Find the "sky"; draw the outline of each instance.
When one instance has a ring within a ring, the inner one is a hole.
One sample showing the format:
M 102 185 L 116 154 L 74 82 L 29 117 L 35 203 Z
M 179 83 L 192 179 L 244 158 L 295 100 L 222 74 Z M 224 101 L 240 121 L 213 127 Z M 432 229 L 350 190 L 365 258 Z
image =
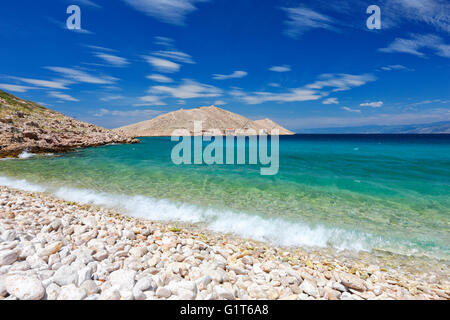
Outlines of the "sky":
M 0 2 L 0 89 L 79 119 L 111 128 L 149 119 L 170 111 L 214 105 L 253 119 L 270 118 L 292 130 L 316 128 L 430 123 L 450 120 L 450 2 L 446 0 L 342 0 L 338 1 L 320 0 L 103 0 L 16 0 Z M 380 29 L 369 28 L 366 22 L 374 11 L 366 12 L 371 4 L 380 7 Z M 80 8 L 80 29 L 68 28 L 67 21 L 74 11 L 67 10 L 73 4 Z

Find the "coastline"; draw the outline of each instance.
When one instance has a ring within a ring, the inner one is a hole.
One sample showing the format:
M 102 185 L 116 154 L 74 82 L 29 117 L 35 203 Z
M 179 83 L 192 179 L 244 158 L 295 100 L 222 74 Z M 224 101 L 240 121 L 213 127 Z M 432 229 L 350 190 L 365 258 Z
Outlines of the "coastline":
M 197 225 L 185 225 L 128 217 L 112 210 L 64 201 L 45 193 L 37 192 L 27 192 L 0 186 L 0 299 L 199 299 L 290 299 L 294 300 L 317 299 L 450 299 L 449 283 L 445 276 L 449 269 L 443 271 L 444 277 L 428 269 L 415 273 L 396 266 L 387 266 L 382 259 L 360 260 L 364 256 L 372 256 L 364 253 L 352 256 L 347 253 L 337 255 L 323 251 L 306 251 L 301 248 L 281 248 L 251 240 L 210 232 Z

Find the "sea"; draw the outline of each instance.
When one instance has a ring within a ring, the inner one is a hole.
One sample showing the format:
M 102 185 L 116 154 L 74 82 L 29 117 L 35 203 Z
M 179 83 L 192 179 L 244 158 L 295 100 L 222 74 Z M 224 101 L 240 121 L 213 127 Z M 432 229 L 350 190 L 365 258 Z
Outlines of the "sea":
M 450 257 L 450 135 L 390 135 L 386 134 L 318 135 L 279 136 L 279 169 L 276 175 L 261 175 L 262 164 L 175 164 L 171 157 L 172 150 L 179 143 L 165 137 L 140 138 L 142 143 L 130 145 L 112 145 L 81 149 L 63 154 L 45 155 L 24 154 L 22 158 L 0 161 L 0 184 L 24 190 L 48 192 L 68 201 L 75 201 L 114 209 L 128 215 L 154 220 L 197 224 L 214 232 L 229 234 L 283 247 L 324 248 L 354 252 L 369 252 L 380 251 L 411 257 L 428 257 L 448 264 Z M 207 148 L 208 142 L 204 142 L 203 148 Z

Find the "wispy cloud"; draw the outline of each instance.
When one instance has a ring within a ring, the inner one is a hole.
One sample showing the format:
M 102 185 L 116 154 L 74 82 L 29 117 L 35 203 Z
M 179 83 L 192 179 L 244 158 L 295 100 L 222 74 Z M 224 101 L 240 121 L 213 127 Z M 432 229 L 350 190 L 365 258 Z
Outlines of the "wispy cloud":
M 319 78 L 320 80 L 306 86 L 306 88 L 315 89 L 332 88 L 332 92 L 344 91 L 349 90 L 352 88 L 361 86 L 369 82 L 377 80 L 374 76 L 370 74 L 355 75 L 349 74 L 322 74 Z
M 217 106 L 224 105 L 228 104 L 224 101 L 222 100 L 216 100 L 213 104 Z
M 450 102 L 450 100 L 437 99 L 434 99 L 430 100 L 425 100 L 417 102 L 415 102 L 408 105 L 411 106 L 415 107 L 420 105 L 437 104 L 441 103 L 442 104 L 449 104 Z
M 359 113 L 361 113 L 361 110 L 356 109 L 352 109 L 348 107 L 342 107 L 342 109 L 348 112 Z
M 384 103 L 382 101 L 379 101 L 375 102 L 371 102 L 361 103 L 360 106 L 364 107 L 368 107 L 377 108 L 382 107 Z
M 96 117 L 110 116 L 125 117 L 152 117 L 158 115 L 162 113 L 161 111 L 153 110 L 129 110 L 125 111 L 121 110 L 111 110 L 102 108 L 93 115 Z
M 432 51 L 437 55 L 443 57 L 450 58 L 450 45 L 445 43 L 444 43 L 443 39 L 438 36 L 430 34 L 424 35 L 413 34 L 410 39 L 400 38 L 396 38 L 388 47 L 379 49 L 380 51 L 390 53 L 405 53 L 414 55 L 425 58 L 426 54 L 421 51 L 424 49 L 428 49 Z
M 169 73 L 173 73 L 179 71 L 181 67 L 181 65 L 179 64 L 166 59 L 159 58 L 151 56 L 143 56 L 144 59 L 157 70 L 160 72 Z
M 117 52 L 117 50 L 105 47 L 94 45 L 82 45 L 82 46 L 98 51 L 115 52 Z
M 430 25 L 440 31 L 450 32 L 450 3 L 446 0 L 384 0 L 381 6 L 383 9 L 383 14 L 387 23 L 384 23 L 385 26 L 394 26 L 400 24 L 403 20 Z
M 113 96 L 106 96 L 99 99 L 100 100 L 106 102 L 117 100 L 120 100 L 125 98 L 125 97 L 120 95 L 117 95 Z
M 149 95 L 141 97 L 138 99 L 142 102 L 134 104 L 132 105 L 134 106 L 159 106 L 166 105 L 166 103 L 162 101 L 160 97 L 158 96 L 152 95 Z
M 168 47 L 173 47 L 174 43 L 174 39 L 168 37 L 160 36 L 155 36 L 154 39 L 155 39 L 154 42 L 155 44 Z
M 247 76 L 248 73 L 244 71 L 234 71 L 233 73 L 228 75 L 216 74 L 213 75 L 213 79 L 218 80 L 224 80 L 236 78 L 242 78 L 246 76 Z
M 78 33 L 83 34 L 87 34 L 91 35 L 94 34 L 94 33 L 88 30 L 82 28 L 80 29 L 75 29 L 71 30 L 67 28 L 67 26 L 66 22 L 62 22 L 50 17 L 47 17 L 48 21 L 58 26 L 62 29 L 68 30 L 69 31 Z
M 149 75 L 145 78 L 147 78 L 156 82 L 165 83 L 170 83 L 174 81 L 170 78 L 164 75 L 158 74 L 151 74 L 153 75 Z
M 29 90 L 34 89 L 36 88 L 31 87 L 18 85 L 10 84 L 0 83 L 0 89 L 6 90 L 7 91 L 23 93 L 23 92 L 27 92 Z
M 53 92 L 49 92 L 49 96 L 60 99 L 66 101 L 76 102 L 79 101 L 79 100 L 67 94 L 59 93 L 61 92 L 51 91 Z
M 266 102 L 296 102 L 316 100 L 320 99 L 323 96 L 315 90 L 304 89 L 298 88 L 296 89 L 290 89 L 289 92 L 283 93 L 257 92 L 255 92 L 249 95 L 242 95 L 240 98 L 248 104 L 260 104 Z
M 50 70 L 60 74 L 64 77 L 71 80 L 77 82 L 95 84 L 111 84 L 119 80 L 119 79 L 109 76 L 92 75 L 85 71 L 80 70 L 72 68 L 49 66 L 51 67 L 45 67 Z
M 176 50 L 160 50 L 162 51 L 157 51 L 152 53 L 152 55 L 153 55 L 173 60 L 182 63 L 195 64 L 195 63 L 190 55 L 180 51 Z
M 326 99 L 321 103 L 324 104 L 328 105 L 331 104 L 339 104 L 339 102 L 337 98 L 332 97 L 327 99 Z
M 270 71 L 277 72 L 287 72 L 291 71 L 291 67 L 288 65 L 283 65 L 281 66 L 273 66 L 269 68 Z
M 57 80 L 51 81 L 47 80 L 35 79 L 28 78 L 14 77 L 9 77 L 12 79 L 37 86 L 37 87 L 41 87 L 55 89 L 61 89 L 65 90 L 70 88 L 65 86 L 70 83 L 70 81 L 62 80 Z
M 132 6 L 135 9 L 142 12 L 147 15 L 157 19 L 163 22 L 176 25 L 184 25 L 186 16 L 196 10 L 197 10 L 195 4 L 199 2 L 205 2 L 205 0 L 122 0 Z
M 306 32 L 312 29 L 324 29 L 334 31 L 338 31 L 338 29 L 335 25 L 334 19 L 328 16 L 315 11 L 309 8 L 300 6 L 301 7 L 289 8 L 282 8 L 287 14 L 288 18 L 285 22 L 287 29 L 285 30 L 285 34 L 293 38 L 297 38 Z
M 205 97 L 217 97 L 222 95 L 222 90 L 216 87 L 209 85 L 200 83 L 193 80 L 188 79 L 184 79 L 180 85 L 176 86 L 152 86 L 149 91 L 150 93 L 157 94 L 167 94 L 175 98 L 180 99 L 202 98 Z
M 94 55 L 99 58 L 102 59 L 109 64 L 116 67 L 122 67 L 128 65 L 129 63 L 127 59 L 119 56 L 105 53 L 95 53 Z
M 412 71 L 412 69 L 410 69 L 402 65 L 398 65 L 399 64 L 395 65 L 390 65 L 381 67 L 382 70 L 385 71 L 402 70 L 408 71 Z
M 265 92 L 253 92 L 252 94 L 248 94 L 239 89 L 235 89 L 230 92 L 231 95 L 241 99 L 248 104 L 258 104 L 266 102 L 277 102 L 281 103 L 286 102 L 296 102 L 318 100 L 328 95 L 329 95 L 329 89 L 332 92 L 344 91 L 361 86 L 376 79 L 373 75 L 367 74 L 360 75 L 342 74 L 324 74 L 318 77 L 320 79 L 303 87 L 290 89 L 286 92 L 281 93 Z

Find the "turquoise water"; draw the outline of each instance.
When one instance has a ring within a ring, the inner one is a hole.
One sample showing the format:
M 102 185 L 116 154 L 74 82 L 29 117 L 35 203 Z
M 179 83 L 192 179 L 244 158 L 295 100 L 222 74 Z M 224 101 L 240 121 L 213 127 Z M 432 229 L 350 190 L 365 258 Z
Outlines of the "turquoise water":
M 411 255 L 427 255 L 446 260 L 450 259 L 450 136 L 376 135 L 298 135 L 280 138 L 280 172 L 273 176 L 260 176 L 261 165 L 176 165 L 171 162 L 171 152 L 176 143 L 167 138 L 143 138 L 140 145 L 115 145 L 84 149 L 58 156 L 38 156 L 28 159 L 0 161 L 0 184 L 22 187 L 33 186 L 56 194 L 68 200 L 89 202 L 119 209 L 129 214 L 159 220 L 173 220 L 203 223 L 214 231 L 225 232 L 282 245 L 321 247 L 370 251 L 376 249 Z

